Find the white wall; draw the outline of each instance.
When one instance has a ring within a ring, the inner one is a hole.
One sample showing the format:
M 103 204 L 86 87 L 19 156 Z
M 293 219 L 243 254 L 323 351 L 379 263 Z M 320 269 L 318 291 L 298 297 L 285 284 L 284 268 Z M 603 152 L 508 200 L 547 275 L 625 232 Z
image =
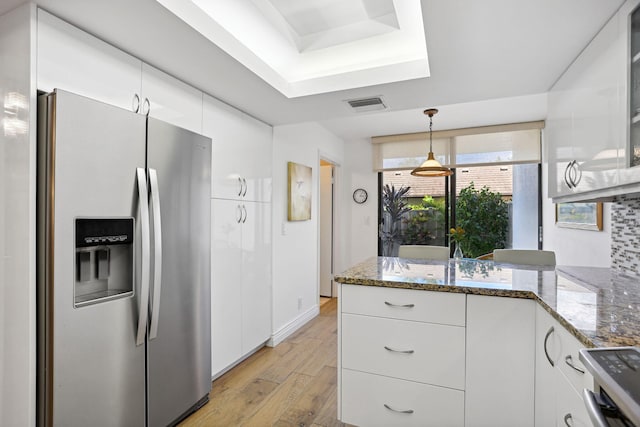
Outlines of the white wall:
M 342 165 L 344 161 L 344 141 L 316 123 L 304 123 L 295 125 L 275 126 L 273 136 L 273 188 L 272 192 L 273 248 L 273 323 L 275 335 L 282 334 L 284 330 L 293 328 L 318 312 L 319 244 L 319 216 L 318 201 L 320 156 L 330 159 L 338 165 L 337 187 L 341 187 Z M 287 164 L 290 161 L 312 167 L 312 209 L 311 220 L 291 222 L 287 221 Z M 342 199 L 342 189 L 337 188 L 337 199 Z M 338 218 L 344 218 L 344 213 L 339 206 Z M 337 245 L 339 250 L 345 245 L 339 241 Z M 343 268 L 338 262 L 335 269 Z M 342 235 L 338 231 L 337 238 L 342 239 Z M 298 304 L 299 297 L 302 302 Z
M 562 228 L 555 224 L 555 205 L 548 196 L 548 164 L 545 158 L 542 169 L 543 213 L 543 249 L 555 251 L 557 264 L 562 265 L 602 267 L 611 267 L 611 203 L 603 203 L 603 231 L 597 231 Z
M 35 8 L 28 3 L 0 17 L 0 103 L 4 104 L 0 129 L 0 426 L 30 426 L 35 424 L 35 211 L 35 129 L 30 129 L 31 124 L 35 123 L 35 66 L 30 57 L 35 39 Z M 24 97 L 25 106 L 7 108 L 6 96 L 13 93 Z M 25 131 L 12 134 L 10 121 L 16 118 L 26 123 Z
M 346 262 L 344 267 L 347 268 L 372 256 L 377 256 L 378 238 L 378 174 L 372 170 L 372 150 L 369 138 L 349 141 L 345 143 L 345 178 L 343 184 L 345 191 L 345 204 L 350 207 L 348 224 L 349 228 L 346 232 L 348 236 L 347 249 L 344 258 Z M 358 188 L 364 188 L 368 193 L 368 200 L 363 204 L 356 204 L 352 198 L 353 191 Z

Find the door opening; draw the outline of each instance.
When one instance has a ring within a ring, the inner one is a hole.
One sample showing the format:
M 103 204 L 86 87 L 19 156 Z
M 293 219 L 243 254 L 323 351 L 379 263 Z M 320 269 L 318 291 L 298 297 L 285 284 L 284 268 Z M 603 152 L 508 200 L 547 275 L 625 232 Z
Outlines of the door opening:
M 330 298 L 334 296 L 333 288 L 334 252 L 334 198 L 335 194 L 334 187 L 334 178 L 335 168 L 334 164 L 321 159 L 320 162 L 320 195 L 319 199 L 320 219 L 320 266 L 319 291 L 320 297 L 326 297 Z

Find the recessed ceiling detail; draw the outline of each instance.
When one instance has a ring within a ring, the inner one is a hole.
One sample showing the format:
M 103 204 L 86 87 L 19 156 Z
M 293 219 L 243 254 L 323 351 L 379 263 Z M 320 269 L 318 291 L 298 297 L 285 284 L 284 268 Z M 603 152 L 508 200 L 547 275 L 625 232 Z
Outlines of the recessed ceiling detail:
M 300 52 L 348 43 L 398 30 L 399 26 L 393 0 L 369 0 L 355 1 L 333 0 L 251 0 L 265 12 L 265 17 L 271 20 L 274 26 L 279 26 L 279 20 L 284 19 L 288 25 L 285 35 L 292 36 Z M 276 16 L 265 7 L 264 3 L 269 3 L 276 11 Z
M 429 68 L 420 0 L 156 0 L 161 4 L 217 45 L 287 97 L 296 97 L 419 78 L 429 77 Z

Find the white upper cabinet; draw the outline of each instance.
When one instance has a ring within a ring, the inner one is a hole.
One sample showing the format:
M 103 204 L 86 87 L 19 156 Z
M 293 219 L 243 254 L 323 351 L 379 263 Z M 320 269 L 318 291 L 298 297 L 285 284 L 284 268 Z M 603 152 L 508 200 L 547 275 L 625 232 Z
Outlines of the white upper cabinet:
M 145 114 L 149 111 L 150 116 L 197 133 L 202 133 L 202 92 L 92 36 L 38 8 L 37 89 L 49 92 L 55 88 L 59 88 L 129 110 Z
M 633 1 L 628 1 L 621 9 L 624 21 L 620 24 L 628 26 L 630 33 L 628 50 L 629 66 L 629 103 L 628 118 L 629 128 L 628 141 L 625 159 L 624 169 L 621 170 L 620 177 L 621 184 L 640 183 L 640 8 L 636 8 L 639 1 L 635 0 Z
M 203 96 L 202 92 L 143 62 L 142 67 L 141 107 L 143 108 L 142 112 L 146 113 L 145 109 L 149 108 L 149 115 L 169 123 L 202 134 L 202 126 Z M 148 99 L 148 107 L 144 103 Z
M 212 139 L 212 197 L 217 198 L 269 202 L 271 201 L 272 151 L 272 127 L 257 120 L 236 109 L 205 94 L 204 98 L 203 133 Z
M 50 92 L 56 87 L 123 108 L 131 110 L 135 94 L 140 94 L 142 62 L 110 45 L 82 31 L 38 8 L 37 41 L 37 89 Z
M 640 13 L 636 9 L 640 0 L 627 0 L 561 77 L 550 91 L 548 101 L 548 113 L 545 136 L 549 166 L 549 194 L 556 202 L 604 199 L 621 194 L 640 191 Z
M 618 186 L 618 170 L 624 158 L 624 147 L 626 139 L 626 26 L 621 24 L 621 17 L 619 12 L 603 28 L 555 84 L 549 93 L 546 137 L 549 166 L 549 196 L 554 197 L 569 196 Z

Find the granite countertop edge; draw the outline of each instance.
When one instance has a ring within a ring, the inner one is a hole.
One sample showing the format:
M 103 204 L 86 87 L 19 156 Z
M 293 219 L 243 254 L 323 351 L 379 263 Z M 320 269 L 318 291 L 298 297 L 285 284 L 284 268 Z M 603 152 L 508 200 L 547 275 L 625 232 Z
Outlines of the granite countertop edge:
M 337 283 L 355 285 L 419 290 L 441 292 L 457 293 L 525 299 L 531 299 L 537 302 L 547 312 L 564 327 L 581 343 L 588 348 L 592 348 L 604 346 L 611 346 L 610 340 L 604 341 L 600 345 L 582 332 L 560 314 L 541 297 L 533 291 L 525 290 L 514 290 L 474 287 L 456 286 L 433 283 L 417 283 L 402 281 L 395 281 L 354 276 L 338 275 L 333 277 Z M 637 345 L 637 343 L 632 343 L 632 345 Z

